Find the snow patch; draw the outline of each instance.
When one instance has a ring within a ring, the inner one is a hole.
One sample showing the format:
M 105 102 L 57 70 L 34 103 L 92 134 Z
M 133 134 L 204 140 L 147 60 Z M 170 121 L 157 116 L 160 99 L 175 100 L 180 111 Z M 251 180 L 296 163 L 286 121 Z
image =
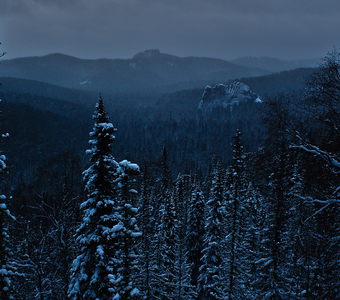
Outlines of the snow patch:
M 79 85 L 82 85 L 89 84 L 92 82 L 90 80 L 86 80 L 84 81 L 79 83 Z

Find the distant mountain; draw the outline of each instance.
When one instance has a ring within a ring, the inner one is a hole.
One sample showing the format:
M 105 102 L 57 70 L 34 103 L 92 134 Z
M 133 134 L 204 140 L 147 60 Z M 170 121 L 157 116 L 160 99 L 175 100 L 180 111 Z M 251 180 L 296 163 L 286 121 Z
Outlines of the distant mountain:
M 267 70 L 271 72 L 279 72 L 283 71 L 296 69 L 301 68 L 310 68 L 317 67 L 318 63 L 322 60 L 318 58 L 313 59 L 291 60 L 283 60 L 275 58 L 267 57 L 249 57 L 244 57 L 233 60 L 231 62 L 242 66 L 254 68 L 258 68 Z
M 99 92 L 86 91 L 68 88 L 63 87 L 33 80 L 8 77 L 0 77 L 0 83 L 2 83 L 0 90 L 0 97 L 5 101 L 20 103 L 24 103 L 44 111 L 49 111 L 59 115 L 69 116 L 82 109 L 86 109 L 90 108 L 92 113 L 99 96 Z M 101 93 L 105 100 L 107 109 L 114 110 L 135 107 L 152 105 L 157 100 L 159 96 L 144 95 L 135 91 L 134 93 L 115 94 Z M 203 82 L 201 86 L 205 86 Z
M 81 59 L 61 54 L 53 54 L 41 57 L 28 57 L 1 61 L 0 77 L 13 77 L 34 80 L 74 89 L 108 93 L 116 93 L 147 92 L 151 94 L 155 92 L 162 93 L 176 91 L 178 87 L 193 88 L 202 86 L 202 82 L 221 82 L 238 77 L 252 77 L 270 74 L 268 71 L 256 68 L 241 66 L 219 59 L 199 57 L 187 57 L 183 58 L 162 53 L 158 50 L 148 50 L 137 54 L 131 59 L 107 59 L 89 60 Z

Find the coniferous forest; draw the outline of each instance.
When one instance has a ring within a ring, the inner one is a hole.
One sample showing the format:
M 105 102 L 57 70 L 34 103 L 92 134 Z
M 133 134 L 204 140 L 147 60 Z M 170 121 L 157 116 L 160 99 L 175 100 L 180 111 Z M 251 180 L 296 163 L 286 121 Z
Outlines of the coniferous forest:
M 42 300 L 195 299 L 203 300 L 218 299 L 340 299 L 340 86 L 340 52 L 334 48 L 318 67 L 236 80 L 249 85 L 261 97 L 261 101 L 244 101 L 204 110 L 200 104 L 204 87 L 154 95 L 133 93 L 110 95 L 62 89 L 31 81 L 6 77 L 1 78 L 2 117 L 1 122 L 2 137 L 0 163 L 1 178 L 0 215 L 0 299 Z

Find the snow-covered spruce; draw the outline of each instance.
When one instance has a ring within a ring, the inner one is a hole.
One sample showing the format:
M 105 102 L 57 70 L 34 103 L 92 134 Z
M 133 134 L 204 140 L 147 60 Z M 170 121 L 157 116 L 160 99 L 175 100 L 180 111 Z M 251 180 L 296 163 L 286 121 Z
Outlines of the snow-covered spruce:
M 131 201 L 137 195 L 137 191 L 132 188 L 133 182 L 130 178 L 132 176 L 140 173 L 138 165 L 133 164 L 126 160 L 122 160 L 119 164 L 117 171 L 118 176 L 117 181 L 119 189 L 116 209 L 119 217 L 119 222 L 115 227 L 118 238 L 115 251 L 113 256 L 117 270 L 116 275 L 110 275 L 110 278 L 115 285 L 112 289 L 114 292 L 117 299 L 123 300 L 134 299 L 140 297 L 140 292 L 136 286 L 136 278 L 141 270 L 140 264 L 140 260 L 137 247 L 139 239 L 142 234 L 137 225 L 137 219 L 138 209 L 131 204 L 138 201 Z
M 87 200 L 80 205 L 83 212 L 83 220 L 77 231 L 77 242 L 80 248 L 79 254 L 73 263 L 69 288 L 69 297 L 74 300 L 83 299 L 132 299 L 138 295 L 138 291 L 134 286 L 131 274 L 126 274 L 125 263 L 135 264 L 135 256 L 133 252 L 133 239 L 138 237 L 140 233 L 135 223 L 134 215 L 137 211 L 127 201 L 127 195 L 124 194 L 127 186 L 128 172 L 139 172 L 138 166 L 125 161 L 117 163 L 111 153 L 111 149 L 115 138 L 114 134 L 116 130 L 109 120 L 108 114 L 105 110 L 102 97 L 100 97 L 94 117 L 95 122 L 93 130 L 90 134 L 91 138 L 89 142 L 92 148 L 86 152 L 91 155 L 92 165 L 83 173 L 86 184 Z M 132 245 L 127 246 L 127 239 Z
M 253 208 L 255 199 L 248 197 L 247 192 L 251 193 L 251 184 L 249 187 L 248 177 L 245 164 L 241 134 L 238 129 L 234 137 L 234 142 L 232 147 L 233 159 L 233 164 L 228 168 L 226 176 L 225 208 L 226 228 L 226 236 L 225 245 L 226 255 L 225 259 L 226 271 L 226 283 L 229 299 L 236 299 L 240 298 L 255 299 L 252 288 L 252 281 L 255 281 L 252 277 L 256 271 L 253 263 L 256 258 L 256 246 L 257 238 L 254 226 L 253 217 L 255 212 Z

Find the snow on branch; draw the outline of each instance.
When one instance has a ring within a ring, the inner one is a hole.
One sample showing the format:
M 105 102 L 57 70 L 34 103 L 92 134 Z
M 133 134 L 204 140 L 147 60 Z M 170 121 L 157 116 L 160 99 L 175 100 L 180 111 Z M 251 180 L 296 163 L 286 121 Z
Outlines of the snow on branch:
M 322 200 L 316 199 L 312 197 L 308 196 L 303 196 L 296 194 L 294 194 L 294 196 L 299 198 L 305 202 L 307 202 L 315 204 L 323 205 L 322 207 L 318 209 L 310 216 L 303 221 L 303 224 L 305 224 L 311 219 L 333 204 L 340 204 L 340 200 L 336 198 L 331 198 L 326 200 Z M 338 191 L 340 187 L 339 187 L 335 190 Z
M 309 153 L 311 153 L 318 156 L 322 159 L 328 164 L 340 170 L 340 162 L 338 158 L 336 158 L 330 153 L 326 151 L 322 150 L 318 147 L 314 145 L 313 145 L 303 138 L 299 133 L 300 132 L 296 132 L 296 137 L 300 140 L 302 144 L 300 145 L 294 145 L 290 146 L 290 148 L 299 149 L 301 149 Z

